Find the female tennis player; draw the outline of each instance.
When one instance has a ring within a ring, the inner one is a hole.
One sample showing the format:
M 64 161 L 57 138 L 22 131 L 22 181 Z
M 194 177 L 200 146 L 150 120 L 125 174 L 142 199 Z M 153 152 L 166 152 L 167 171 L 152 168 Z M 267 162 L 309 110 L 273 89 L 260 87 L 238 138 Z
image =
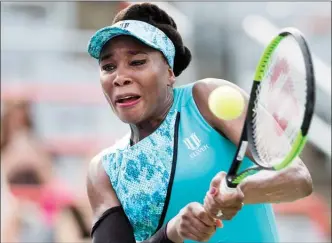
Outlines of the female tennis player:
M 87 181 L 88 195 L 95 219 L 92 234 L 94 242 L 132 243 L 136 241 L 145 242 L 195 242 L 199 241 L 218 242 L 274 242 L 278 241 L 274 216 L 270 203 L 296 200 L 311 194 L 312 184 L 310 174 L 300 159 L 290 167 L 280 172 L 271 172 L 259 174 L 243 181 L 234 193 L 223 195 L 218 187 L 225 174 L 219 172 L 228 170 L 235 152 L 244 121 L 244 115 L 238 119 L 226 122 L 214 116 L 208 108 L 208 97 L 213 90 L 222 85 L 231 85 L 247 96 L 241 89 L 227 81 L 209 78 L 179 87 L 174 87 L 176 78 L 191 62 L 191 52 L 185 47 L 175 22 L 167 13 L 155 5 L 147 3 L 131 5 L 117 14 L 112 25 L 99 30 L 92 36 L 88 48 L 89 55 L 98 60 L 102 90 L 116 116 L 130 127 L 128 134 L 114 145 L 104 150 L 94 157 L 90 164 Z M 244 160 L 244 166 L 249 167 L 251 163 L 250 156 Z M 216 220 L 216 214 L 220 209 L 223 214 L 220 218 L 223 222 Z

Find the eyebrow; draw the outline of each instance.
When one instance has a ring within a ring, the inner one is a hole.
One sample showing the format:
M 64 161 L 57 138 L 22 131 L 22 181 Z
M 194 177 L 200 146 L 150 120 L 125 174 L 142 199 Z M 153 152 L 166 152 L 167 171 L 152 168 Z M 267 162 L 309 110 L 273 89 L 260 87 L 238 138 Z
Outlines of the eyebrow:
M 143 51 L 137 50 L 131 50 L 127 51 L 127 54 L 134 56 L 134 55 L 143 54 L 148 55 L 148 53 Z M 101 57 L 99 61 L 100 62 L 110 58 L 113 56 L 113 53 L 108 53 L 110 54 L 107 54 Z

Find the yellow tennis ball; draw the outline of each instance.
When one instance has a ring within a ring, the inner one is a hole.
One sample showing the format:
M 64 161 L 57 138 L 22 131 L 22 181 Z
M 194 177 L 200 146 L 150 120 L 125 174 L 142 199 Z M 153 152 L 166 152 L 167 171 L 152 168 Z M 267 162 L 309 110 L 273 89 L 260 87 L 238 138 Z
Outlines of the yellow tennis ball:
M 225 120 L 232 120 L 238 118 L 242 113 L 244 109 L 245 105 L 245 101 L 241 93 L 236 89 L 229 86 L 221 86 L 212 91 L 209 97 L 208 102 L 209 107 L 213 114 L 219 118 Z

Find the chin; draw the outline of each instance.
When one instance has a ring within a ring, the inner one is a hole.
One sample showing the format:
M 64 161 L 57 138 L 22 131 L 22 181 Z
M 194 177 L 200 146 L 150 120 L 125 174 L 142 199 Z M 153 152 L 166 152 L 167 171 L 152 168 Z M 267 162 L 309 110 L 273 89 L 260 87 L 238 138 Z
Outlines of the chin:
M 119 119 L 123 122 L 129 124 L 137 124 L 143 121 L 146 117 L 147 111 L 148 111 L 147 107 L 142 104 L 142 102 L 140 102 L 140 103 L 134 106 L 135 107 L 127 108 L 115 107 L 115 110 L 114 110 Z
M 136 120 L 138 119 L 123 117 L 119 117 L 122 122 L 128 124 L 136 124 L 140 122 Z
M 129 114 L 128 113 L 126 114 L 117 114 L 117 115 L 121 121 L 127 124 L 136 124 L 140 122 L 141 120 L 141 116 L 138 116 L 137 113 L 134 112 Z

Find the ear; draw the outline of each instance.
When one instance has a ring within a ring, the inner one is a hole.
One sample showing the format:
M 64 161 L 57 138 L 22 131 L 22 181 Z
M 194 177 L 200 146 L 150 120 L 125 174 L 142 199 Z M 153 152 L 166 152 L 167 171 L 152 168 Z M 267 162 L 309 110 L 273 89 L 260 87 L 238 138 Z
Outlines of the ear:
M 173 71 L 169 66 L 168 71 L 168 81 L 167 85 L 172 87 L 174 84 L 176 79 Z

